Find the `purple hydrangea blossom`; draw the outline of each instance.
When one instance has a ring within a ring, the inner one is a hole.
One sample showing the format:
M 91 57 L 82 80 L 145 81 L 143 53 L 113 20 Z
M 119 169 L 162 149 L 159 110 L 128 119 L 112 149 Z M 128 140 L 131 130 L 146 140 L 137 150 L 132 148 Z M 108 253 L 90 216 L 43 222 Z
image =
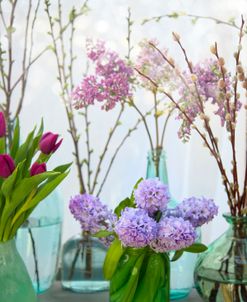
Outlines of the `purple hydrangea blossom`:
M 171 217 L 165 217 L 158 223 L 157 232 L 157 236 L 155 240 L 151 244 L 151 248 L 157 252 L 161 253 L 166 252 L 178 250 L 188 247 L 194 243 L 196 239 L 196 232 L 194 228 L 190 222 L 185 220 L 181 218 Z
M 163 211 L 166 209 L 170 196 L 168 188 L 168 186 L 164 184 L 157 178 L 152 178 L 154 179 L 148 179 L 144 180 L 139 184 L 137 189 L 134 192 L 136 206 L 140 208 L 145 210 L 151 215 L 155 214 L 155 212 L 160 211 L 158 210 Z
M 92 195 L 84 193 L 86 194 L 77 195 L 71 198 L 69 206 L 71 212 L 76 220 L 80 222 L 82 230 L 94 234 L 101 230 L 106 230 L 113 231 L 113 225 L 116 220 L 116 216 L 107 207 L 107 206 L 102 204 L 100 200 Z
M 131 80 L 131 76 L 133 75 L 133 71 L 119 56 L 116 52 L 106 49 L 104 42 L 98 41 L 95 45 L 89 39 L 87 42 L 87 56 L 93 63 L 95 68 L 94 73 L 83 78 L 82 82 L 72 91 L 72 98 L 74 101 L 74 105 L 76 109 L 92 104 L 96 101 L 103 103 L 101 108 L 107 111 L 113 109 L 117 103 L 123 101 L 132 95 L 130 86 Z
M 157 224 L 154 219 L 151 218 L 145 210 L 136 208 L 132 208 L 126 207 L 122 212 L 121 216 L 117 222 L 115 226 L 115 231 L 124 246 L 132 247 L 137 248 L 141 248 L 147 246 L 152 241 L 156 238 L 156 230 Z
M 194 227 L 198 227 L 212 220 L 218 213 L 218 208 L 215 204 L 212 199 L 207 199 L 203 197 L 202 198 L 190 197 L 192 198 L 184 199 L 181 204 L 179 204 L 177 208 L 182 218 L 189 221 Z

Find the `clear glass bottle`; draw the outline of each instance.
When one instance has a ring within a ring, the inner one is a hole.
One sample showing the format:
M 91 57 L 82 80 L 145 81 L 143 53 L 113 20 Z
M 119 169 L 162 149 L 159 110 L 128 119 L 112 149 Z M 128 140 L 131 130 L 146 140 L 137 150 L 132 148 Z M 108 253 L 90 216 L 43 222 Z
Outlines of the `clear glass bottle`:
M 200 295 L 204 301 L 221 302 L 243 302 L 247 301 L 247 217 L 234 217 L 230 215 L 223 215 L 226 220 L 229 224 L 228 230 L 211 244 L 209 246 L 207 251 L 199 256 L 195 270 L 195 285 Z
M 16 248 L 15 240 L 11 240 L 4 243 L 0 242 L 0 302 L 36 302 L 36 295 L 31 282 L 29 275 L 25 266 Z
M 37 293 L 42 293 L 49 289 L 53 283 L 57 273 L 58 261 L 60 255 L 62 223 L 63 211 L 63 204 L 59 195 L 55 192 L 51 193 L 45 200 L 41 202 L 31 215 L 26 223 L 18 230 L 16 238 L 16 246 L 27 268 L 35 289 Z
M 171 262 L 170 291 L 170 299 L 173 300 L 181 299 L 187 297 L 190 293 L 194 285 L 193 274 L 194 269 L 197 258 L 197 254 L 185 253 L 180 259 L 175 262 Z M 166 154 L 164 150 L 160 148 L 155 150 L 148 153 L 148 160 L 146 177 L 148 178 L 157 177 L 165 184 L 169 185 L 167 168 L 166 161 Z M 179 203 L 172 197 L 169 205 L 170 208 L 174 208 Z M 200 236 L 200 232 L 198 229 L 198 236 Z M 170 257 L 173 256 L 171 252 Z
M 66 242 L 63 247 L 62 258 L 62 266 L 61 270 L 62 276 L 62 287 L 66 289 L 74 292 L 83 293 L 90 293 L 108 290 L 109 288 L 109 282 L 104 279 L 103 272 L 103 265 L 107 250 L 106 246 L 98 239 L 90 236 L 85 233 L 78 235 L 73 237 Z

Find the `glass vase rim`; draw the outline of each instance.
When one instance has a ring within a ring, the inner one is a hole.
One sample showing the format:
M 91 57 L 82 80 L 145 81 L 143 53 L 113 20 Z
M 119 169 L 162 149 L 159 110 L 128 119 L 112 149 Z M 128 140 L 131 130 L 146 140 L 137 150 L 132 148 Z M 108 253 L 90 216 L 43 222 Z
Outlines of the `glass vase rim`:
M 247 224 L 247 216 L 233 216 L 231 213 L 227 212 L 229 213 L 224 213 L 223 216 L 226 220 L 228 223 L 233 224 L 243 223 Z

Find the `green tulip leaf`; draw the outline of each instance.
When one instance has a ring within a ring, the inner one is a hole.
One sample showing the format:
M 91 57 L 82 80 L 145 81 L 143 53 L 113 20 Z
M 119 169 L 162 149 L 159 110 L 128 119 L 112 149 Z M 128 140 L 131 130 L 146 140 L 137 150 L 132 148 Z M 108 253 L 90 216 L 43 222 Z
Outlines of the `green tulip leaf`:
M 19 147 L 20 141 L 20 129 L 19 118 L 17 117 L 14 130 L 13 135 L 12 143 L 10 147 L 10 154 L 12 158 L 15 158 L 17 151 Z

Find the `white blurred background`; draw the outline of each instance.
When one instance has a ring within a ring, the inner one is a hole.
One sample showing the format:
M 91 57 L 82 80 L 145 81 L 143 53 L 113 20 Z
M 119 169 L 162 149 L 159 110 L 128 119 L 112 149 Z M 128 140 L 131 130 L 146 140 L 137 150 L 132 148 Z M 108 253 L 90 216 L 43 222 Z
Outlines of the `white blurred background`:
M 214 22 L 209 20 L 199 20 L 194 26 L 189 18 L 182 17 L 178 19 L 163 19 L 159 23 L 153 22 L 141 26 L 142 20 L 151 17 L 171 13 L 175 11 L 204 16 L 211 16 L 224 20 L 228 20 L 234 16 L 239 23 L 241 14 L 247 15 L 247 0 L 208 0 L 166 1 L 158 0 L 154 1 L 142 0 L 137 1 L 125 0 L 89 0 L 89 6 L 91 10 L 77 25 L 76 48 L 78 56 L 76 75 L 79 83 L 85 70 L 85 37 L 106 40 L 108 46 L 119 52 L 122 56 L 126 55 L 127 49 L 126 37 L 127 29 L 126 19 L 128 7 L 132 9 L 132 16 L 135 22 L 133 29 L 133 43 L 135 47 L 142 38 L 158 38 L 161 45 L 171 49 L 170 53 L 182 63 L 182 57 L 171 37 L 172 30 L 179 33 L 188 52 L 190 57 L 195 62 L 210 55 L 209 47 L 217 40 L 219 44 L 219 50 L 226 59 L 229 69 L 233 66 L 233 56 L 237 43 L 237 30 L 225 25 L 218 25 Z M 203 147 L 199 138 L 193 133 L 190 143 L 184 144 L 177 138 L 178 122 L 172 117 L 168 127 L 164 147 L 167 153 L 167 161 L 171 193 L 177 200 L 194 195 L 212 197 L 220 207 L 220 214 L 214 221 L 203 228 L 203 237 L 206 244 L 223 232 L 226 225 L 221 213 L 227 211 L 227 202 L 216 165 L 213 159 Z M 21 116 L 22 132 L 27 133 L 34 124 L 39 122 L 40 118 L 44 117 L 46 129 L 59 133 L 65 138 L 61 147 L 57 152 L 52 165 L 73 161 L 72 142 L 67 130 L 68 126 L 64 108 L 59 96 L 59 87 L 56 79 L 57 73 L 54 55 L 48 51 L 32 68 L 25 101 Z M 100 198 L 112 207 L 119 201 L 128 195 L 136 180 L 146 173 L 147 152 L 150 148 L 144 128 L 140 126 L 127 141 L 118 156 Z M 69 176 L 62 184 L 59 189 L 61 200 L 64 204 L 63 242 L 80 230 L 79 225 L 73 219 L 68 210 L 68 202 L 70 197 L 78 193 L 79 188 L 75 166 Z M 92 131 L 91 140 L 97 158 L 103 147 L 104 140 L 112 124 L 116 111 L 105 113 L 98 108 L 94 108 L 91 115 Z M 241 180 L 243 178 L 243 172 L 245 164 L 245 113 L 243 109 L 239 117 L 237 132 L 238 161 Z M 41 49 L 49 43 L 47 18 L 42 8 L 37 25 L 37 31 L 35 37 L 35 51 Z M 23 43 L 23 32 L 24 12 L 27 1 L 22 0 L 23 6 L 19 5 L 17 9 L 17 24 L 16 33 L 17 43 L 15 49 L 17 59 Z M 131 110 L 127 110 L 109 153 L 109 157 L 120 139 L 137 118 L 136 114 Z M 227 135 L 222 130 L 219 123 L 215 123 L 216 132 L 219 138 L 224 159 L 230 163 L 230 152 Z M 149 94 L 142 93 L 137 96 L 139 106 L 145 109 L 150 107 Z M 68 1 L 62 0 L 63 10 L 66 16 L 73 5 L 79 7 L 83 1 L 75 0 Z M 79 121 L 78 127 L 82 133 L 84 124 Z M 85 145 L 81 145 L 81 153 L 85 152 Z M 247 56 L 241 58 L 246 62 Z

